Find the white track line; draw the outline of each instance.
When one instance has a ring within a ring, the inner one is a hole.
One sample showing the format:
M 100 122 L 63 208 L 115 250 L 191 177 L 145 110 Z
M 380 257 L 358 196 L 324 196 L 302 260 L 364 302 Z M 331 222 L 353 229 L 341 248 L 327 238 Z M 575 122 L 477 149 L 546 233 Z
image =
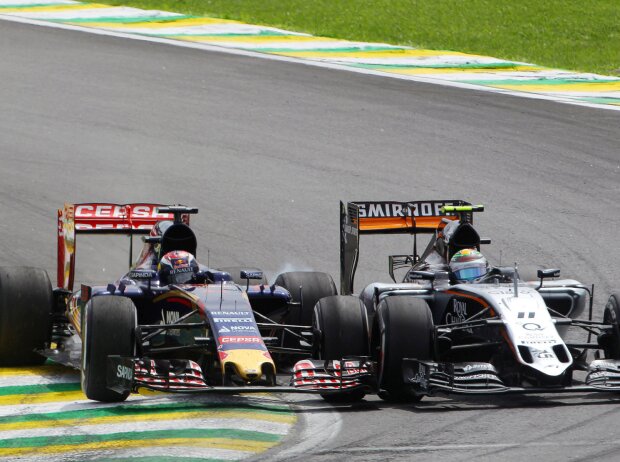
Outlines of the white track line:
M 297 426 L 302 425 L 302 431 L 297 443 L 293 446 L 279 450 L 274 454 L 265 454 L 265 459 L 271 462 L 282 461 L 286 461 L 297 457 L 304 458 L 316 453 L 318 448 L 322 448 L 328 446 L 330 442 L 338 436 L 342 427 L 342 420 L 340 414 L 334 409 L 330 409 L 329 403 L 319 404 L 320 410 L 313 412 L 313 408 L 316 409 L 316 403 L 304 406 L 303 401 L 309 397 L 300 395 L 291 395 L 288 401 L 296 401 L 299 407 L 308 411 L 298 413 L 299 419 Z M 262 460 L 259 456 L 258 460 Z

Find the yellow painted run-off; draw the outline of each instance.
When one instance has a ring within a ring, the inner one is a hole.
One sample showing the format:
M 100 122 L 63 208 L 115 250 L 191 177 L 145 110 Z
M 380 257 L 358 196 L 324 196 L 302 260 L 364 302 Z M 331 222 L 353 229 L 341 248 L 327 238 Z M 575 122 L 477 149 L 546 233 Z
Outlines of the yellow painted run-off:
M 88 400 L 80 390 L 79 373 L 63 366 L 47 365 L 39 367 L 13 368 L 0 368 L 0 460 L 62 460 L 68 457 L 90 459 L 95 458 L 145 460 L 150 462 L 158 460 L 240 460 L 257 454 L 278 445 L 297 421 L 295 412 L 273 395 L 233 397 L 210 395 L 191 396 L 171 395 L 142 396 L 133 395 L 124 403 L 99 403 Z

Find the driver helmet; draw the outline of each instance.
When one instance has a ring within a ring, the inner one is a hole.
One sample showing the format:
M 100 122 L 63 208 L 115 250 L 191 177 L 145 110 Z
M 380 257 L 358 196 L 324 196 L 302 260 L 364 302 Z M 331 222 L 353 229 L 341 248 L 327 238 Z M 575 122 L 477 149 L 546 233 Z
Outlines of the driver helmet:
M 161 259 L 158 266 L 158 272 L 160 285 L 177 284 L 182 284 L 190 282 L 195 273 L 200 269 L 198 263 L 193 255 L 185 251 L 172 251 L 165 254 Z
M 458 282 L 469 282 L 485 275 L 488 271 L 488 263 L 485 257 L 478 251 L 474 249 L 462 249 L 453 255 L 449 263 L 450 272 Z

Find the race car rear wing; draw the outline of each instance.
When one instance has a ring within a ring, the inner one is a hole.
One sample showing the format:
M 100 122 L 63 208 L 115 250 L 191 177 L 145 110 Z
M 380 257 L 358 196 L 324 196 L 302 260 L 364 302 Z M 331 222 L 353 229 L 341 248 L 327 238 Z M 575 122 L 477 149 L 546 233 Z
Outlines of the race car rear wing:
M 81 203 L 79 204 L 65 204 L 63 208 L 58 210 L 57 265 L 57 283 L 60 288 L 72 291 L 74 282 L 75 268 L 76 234 L 122 234 L 130 236 L 134 234 L 148 234 L 153 226 L 159 221 L 166 220 L 172 220 L 181 208 L 149 203 L 118 204 L 106 203 Z M 183 222 L 189 225 L 189 213 L 195 213 L 194 209 L 183 208 L 184 213 L 182 217 Z M 160 213 L 159 208 L 167 207 L 165 213 Z M 130 246 L 130 261 L 132 251 Z
M 436 200 L 434 201 L 418 201 L 400 202 L 394 201 L 356 202 L 340 203 L 340 226 L 341 294 L 345 295 L 353 293 L 354 278 L 359 256 L 359 234 L 413 234 L 415 239 L 416 234 L 432 234 L 444 227 L 447 222 L 459 219 L 464 222 L 473 223 L 473 213 L 478 207 L 461 200 Z

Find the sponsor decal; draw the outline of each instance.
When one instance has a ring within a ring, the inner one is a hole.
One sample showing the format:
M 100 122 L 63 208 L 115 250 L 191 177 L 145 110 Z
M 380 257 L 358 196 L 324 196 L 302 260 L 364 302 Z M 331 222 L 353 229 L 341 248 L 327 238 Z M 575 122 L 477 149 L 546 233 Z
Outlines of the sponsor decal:
M 533 323 L 524 323 L 526 324 L 522 324 L 522 328 L 529 331 L 540 331 L 545 329 L 545 327 L 540 325 L 541 324 Z
M 529 340 L 525 340 L 521 339 L 520 342 L 523 345 L 532 345 L 553 344 L 557 344 L 558 342 L 554 339 L 549 339 Z
M 149 270 L 144 270 L 146 271 L 130 271 L 127 276 L 131 279 L 149 279 L 153 277 L 154 275 L 153 271 Z
M 161 324 L 172 324 L 176 322 L 180 319 L 180 312 L 176 311 L 168 310 L 162 310 L 162 319 Z
M 239 344 L 250 344 L 261 343 L 262 341 L 261 337 L 255 336 L 223 336 L 219 338 L 219 343 L 222 344 L 234 343 Z
M 219 328 L 219 332 L 222 333 L 229 333 L 230 331 L 230 329 L 225 326 L 221 326 L 223 327 Z
M 467 312 L 467 303 L 461 300 L 452 299 L 452 311 L 447 313 L 446 314 L 446 324 L 455 324 L 464 322 L 468 319 Z M 471 329 L 464 329 L 464 332 L 472 333 L 474 331 Z
M 192 272 L 192 268 L 187 265 L 183 266 L 185 267 L 176 267 L 172 269 L 169 273 L 171 275 L 183 273 L 187 273 Z
M 117 367 L 117 371 L 116 376 L 123 379 L 130 380 L 133 378 L 133 369 L 130 367 L 122 365 L 119 364 Z
M 358 228 L 346 223 L 344 224 L 343 225 L 343 230 L 345 235 L 352 235 L 356 237 L 358 236 Z
M 162 319 L 160 324 L 173 324 L 180 319 L 180 312 L 171 310 L 162 309 Z M 168 329 L 165 333 L 174 336 L 180 336 L 180 329 Z
M 82 231 L 86 230 L 104 230 L 151 229 L 154 221 L 164 219 L 168 219 L 172 218 L 172 214 L 167 213 L 161 214 L 157 212 L 158 206 L 151 204 L 119 205 L 121 204 L 83 204 L 75 206 L 74 217 L 77 222 L 74 229 Z
M 495 372 L 495 369 L 493 365 L 486 363 L 482 363 L 480 364 L 472 364 L 466 365 L 462 367 L 462 371 L 465 373 L 474 372 L 479 372 L 490 371 Z
M 256 331 L 256 330 L 255 326 L 251 325 L 231 325 L 230 328 L 230 330 L 237 331 Z M 223 332 L 222 328 L 221 330 L 220 328 L 220 332 Z
M 437 202 L 412 202 L 408 203 L 388 202 L 373 202 L 371 203 L 357 203 L 359 206 L 359 218 L 366 218 L 404 217 L 407 216 L 422 217 L 443 216 L 451 214 L 441 213 L 441 208 L 445 205 L 451 205 L 451 203 Z
M 246 279 L 262 279 L 263 275 L 264 274 L 260 271 L 245 271 Z
M 255 319 L 251 318 L 213 318 L 213 322 L 218 323 L 253 323 Z
M 152 225 L 147 224 L 141 225 L 136 225 L 134 224 L 133 228 L 131 225 L 124 223 L 96 223 L 92 224 L 80 223 L 75 225 L 75 229 L 79 231 L 96 230 L 118 230 L 139 229 L 148 230 L 152 228 Z
M 250 312 L 248 311 L 216 311 L 211 313 L 214 314 L 212 315 L 219 316 L 223 315 L 228 316 L 246 316 L 250 314 Z
M 421 388 L 425 389 L 428 387 L 427 368 L 421 363 L 419 363 L 419 367 L 418 372 L 411 377 L 410 380 L 413 383 L 419 384 Z
M 467 381 L 474 380 L 496 380 L 499 378 L 495 375 L 491 374 L 486 374 L 482 373 L 480 374 L 474 374 L 458 378 L 461 380 Z
M 109 204 L 84 204 L 75 207 L 75 218 L 126 218 L 128 209 L 125 205 Z M 170 214 L 159 214 L 157 211 L 157 206 L 147 205 L 139 205 L 131 208 L 131 216 L 134 218 L 161 218 L 170 217 Z
M 535 356 L 540 359 L 553 359 L 555 358 L 555 354 L 546 350 L 538 350 L 534 348 L 531 348 L 531 352 L 533 356 Z

